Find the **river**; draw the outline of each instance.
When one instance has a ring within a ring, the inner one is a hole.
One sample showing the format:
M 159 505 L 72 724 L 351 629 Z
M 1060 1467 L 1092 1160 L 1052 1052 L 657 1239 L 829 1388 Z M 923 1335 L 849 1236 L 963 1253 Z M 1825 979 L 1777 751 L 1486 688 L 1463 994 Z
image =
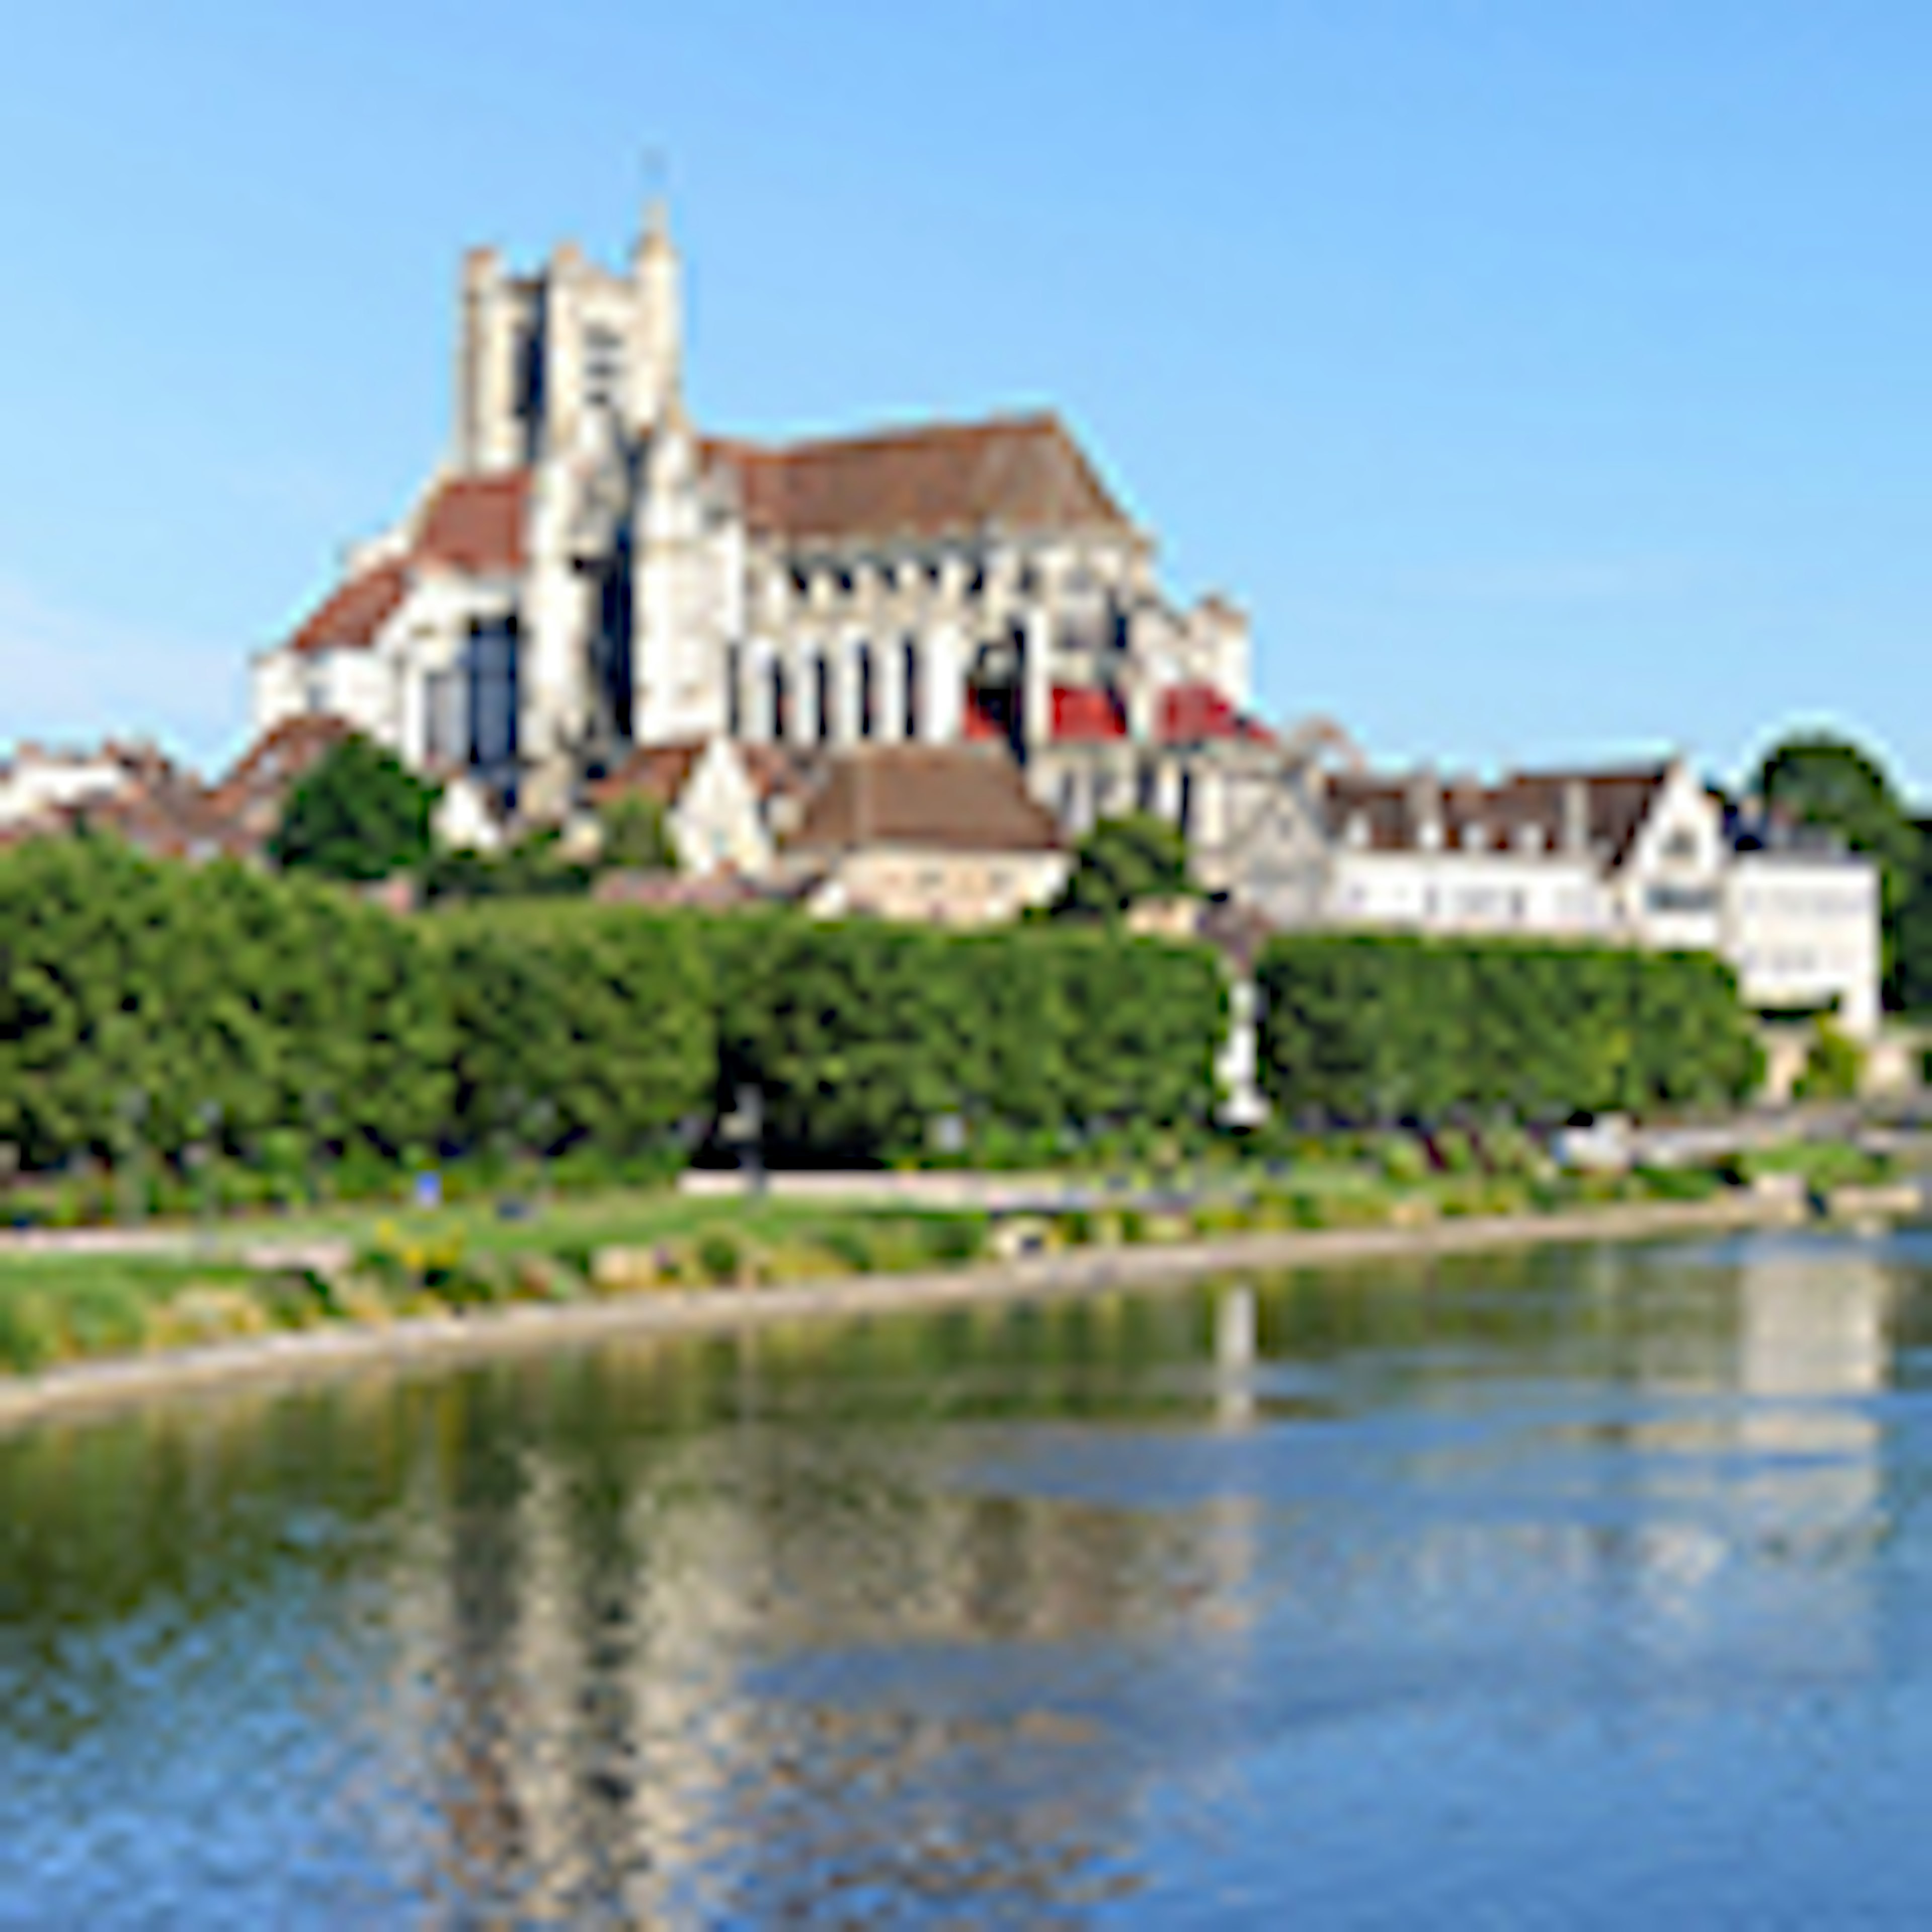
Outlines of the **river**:
M 467 1370 L 201 1399 L 0 1438 L 0 1926 L 1006 1924 L 1688 1927 L 1923 1924 L 1932 1894 L 1932 1716 L 1924 1664 L 1932 1654 L 1932 1236 L 1749 1235 L 1712 1244 L 1561 1250 L 583 1350 Z

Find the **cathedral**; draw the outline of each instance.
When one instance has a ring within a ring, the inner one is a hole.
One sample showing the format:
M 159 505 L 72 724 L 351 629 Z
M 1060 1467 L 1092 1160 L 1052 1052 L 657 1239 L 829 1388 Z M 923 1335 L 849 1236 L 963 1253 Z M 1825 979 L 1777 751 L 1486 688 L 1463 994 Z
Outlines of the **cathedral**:
M 1240 612 L 1215 596 L 1183 608 L 1162 590 L 1151 536 L 1132 519 L 1064 423 L 1050 412 L 890 427 L 829 440 L 770 444 L 706 434 L 683 401 L 682 268 L 662 208 L 652 209 L 622 271 L 602 268 L 566 244 L 534 275 L 512 274 L 494 250 L 473 251 L 462 268 L 452 442 L 446 461 L 400 524 L 350 553 L 340 584 L 290 636 L 254 660 L 253 712 L 258 733 L 306 715 L 345 719 L 422 770 L 460 782 L 509 824 L 560 823 L 639 751 L 727 740 L 829 759 L 905 742 L 1010 754 L 1030 793 L 1071 833 L 1120 810 L 1152 809 L 1180 825 L 1204 856 L 1226 836 L 1240 785 L 1264 782 L 1275 756 L 1270 735 L 1249 716 L 1249 631 Z

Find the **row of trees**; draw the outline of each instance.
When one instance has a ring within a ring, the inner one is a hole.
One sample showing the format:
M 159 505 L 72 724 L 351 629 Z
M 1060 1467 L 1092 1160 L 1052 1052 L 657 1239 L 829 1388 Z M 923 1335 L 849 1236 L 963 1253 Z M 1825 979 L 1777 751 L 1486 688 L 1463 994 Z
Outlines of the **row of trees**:
M 1278 1105 L 1360 1121 L 1440 1118 L 1461 1109 L 1502 1110 L 1524 1119 L 1550 1119 L 1580 1109 L 1641 1109 L 1732 1103 L 1750 1093 L 1762 1079 L 1761 1056 L 1730 971 L 1712 956 L 1489 941 L 1313 934 L 1277 939 L 1265 951 L 1257 974 L 1263 998 L 1262 1052 L 1266 1084 Z
M 136 1147 L 181 1160 L 203 1148 L 258 1153 L 272 1136 L 328 1150 L 592 1146 L 617 1154 L 692 1144 L 742 1083 L 766 1094 L 774 1149 L 793 1157 L 884 1160 L 922 1150 L 935 1117 L 955 1117 L 970 1132 L 1054 1132 L 1078 1124 L 1167 1126 L 1208 1118 L 1223 1013 L 1220 974 L 1209 954 L 1102 931 L 1025 927 L 980 935 L 809 922 L 788 914 L 718 920 L 565 902 L 460 907 L 432 919 L 399 920 L 323 881 L 261 875 L 224 862 L 194 868 L 147 862 L 110 841 L 36 842 L 0 856 L 0 1138 L 33 1168 L 83 1155 L 115 1161 Z

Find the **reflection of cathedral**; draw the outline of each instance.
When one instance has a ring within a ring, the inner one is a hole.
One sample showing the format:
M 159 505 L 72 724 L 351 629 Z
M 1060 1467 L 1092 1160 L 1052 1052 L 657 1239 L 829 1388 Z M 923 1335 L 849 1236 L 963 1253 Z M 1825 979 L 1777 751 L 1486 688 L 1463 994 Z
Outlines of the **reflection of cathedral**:
M 538 816 L 564 809 L 581 784 L 629 748 L 729 739 L 838 747 L 881 741 L 1004 741 L 1027 766 L 1035 794 L 1076 820 L 1140 803 L 1186 820 L 1217 810 L 1214 776 L 1266 742 L 1246 717 L 1249 644 L 1245 619 L 1218 598 L 1178 609 L 1156 584 L 1152 549 L 1058 418 L 1048 414 L 913 427 L 787 446 L 759 445 L 700 434 L 682 401 L 680 265 L 660 213 L 653 213 L 624 273 L 605 272 L 566 246 L 535 277 L 511 276 L 488 250 L 470 256 L 464 274 L 451 460 L 399 526 L 352 556 L 345 580 L 289 640 L 256 660 L 254 722 L 260 730 L 302 712 L 340 714 L 423 766 L 468 774 Z
M 428 1801 L 412 1816 L 406 1862 L 437 1893 L 517 1920 L 614 1909 L 640 1925 L 790 1918 L 857 1888 L 1047 1910 L 1066 1907 L 1124 1834 L 1142 1767 L 1102 1750 L 1094 1725 L 1064 1708 L 1058 1669 L 1031 1678 L 1026 1660 L 1178 1632 L 1225 1639 L 1247 1584 L 1253 1523 L 1220 1510 L 1141 1512 L 974 1482 L 972 1452 L 944 1426 L 814 1427 L 795 1411 L 822 1375 L 903 1375 L 898 1328 L 830 1337 L 842 1358 L 828 1364 L 823 1339 L 749 1333 L 712 1351 L 639 1345 L 586 1362 L 570 1399 L 577 1426 L 502 1462 L 464 1447 L 422 1468 L 386 1613 L 394 1644 L 389 1675 L 366 1721 L 384 1737 L 394 1782 Z M 976 1315 L 957 1359 L 982 1374 L 1043 1344 L 1094 1366 L 1146 1344 L 1102 1305 Z M 472 1384 L 440 1384 L 438 1439 L 455 1446 L 499 1426 Z M 662 1424 L 697 1406 L 706 1419 L 689 1432 Z M 974 1676 L 989 1646 L 1000 1662 L 990 1687 Z M 1190 1673 L 1211 1653 L 1188 1642 Z M 1155 1318 L 1186 1320 L 1181 1300 Z

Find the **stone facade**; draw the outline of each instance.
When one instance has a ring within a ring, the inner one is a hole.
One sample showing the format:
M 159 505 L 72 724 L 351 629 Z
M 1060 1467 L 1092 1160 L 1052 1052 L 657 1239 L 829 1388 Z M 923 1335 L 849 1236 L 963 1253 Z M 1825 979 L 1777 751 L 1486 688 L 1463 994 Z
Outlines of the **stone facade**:
M 522 820 L 558 820 L 634 749 L 714 740 L 831 750 L 868 743 L 1004 742 L 1038 797 L 1073 826 L 1136 803 L 1188 823 L 1211 844 L 1226 820 L 1226 775 L 1266 757 L 1267 734 L 1247 716 L 1250 642 L 1245 618 L 1215 597 L 1184 609 L 1160 588 L 1151 538 L 1130 518 L 1063 423 L 1049 414 L 917 426 L 776 446 L 700 434 L 683 406 L 681 267 L 661 212 L 652 213 L 623 273 L 606 272 L 566 246 L 535 276 L 514 276 L 488 250 L 471 254 L 464 267 L 450 459 L 399 526 L 352 553 L 344 581 L 293 633 L 255 661 L 254 710 L 258 732 L 304 712 L 338 714 L 425 771 L 467 774 Z

